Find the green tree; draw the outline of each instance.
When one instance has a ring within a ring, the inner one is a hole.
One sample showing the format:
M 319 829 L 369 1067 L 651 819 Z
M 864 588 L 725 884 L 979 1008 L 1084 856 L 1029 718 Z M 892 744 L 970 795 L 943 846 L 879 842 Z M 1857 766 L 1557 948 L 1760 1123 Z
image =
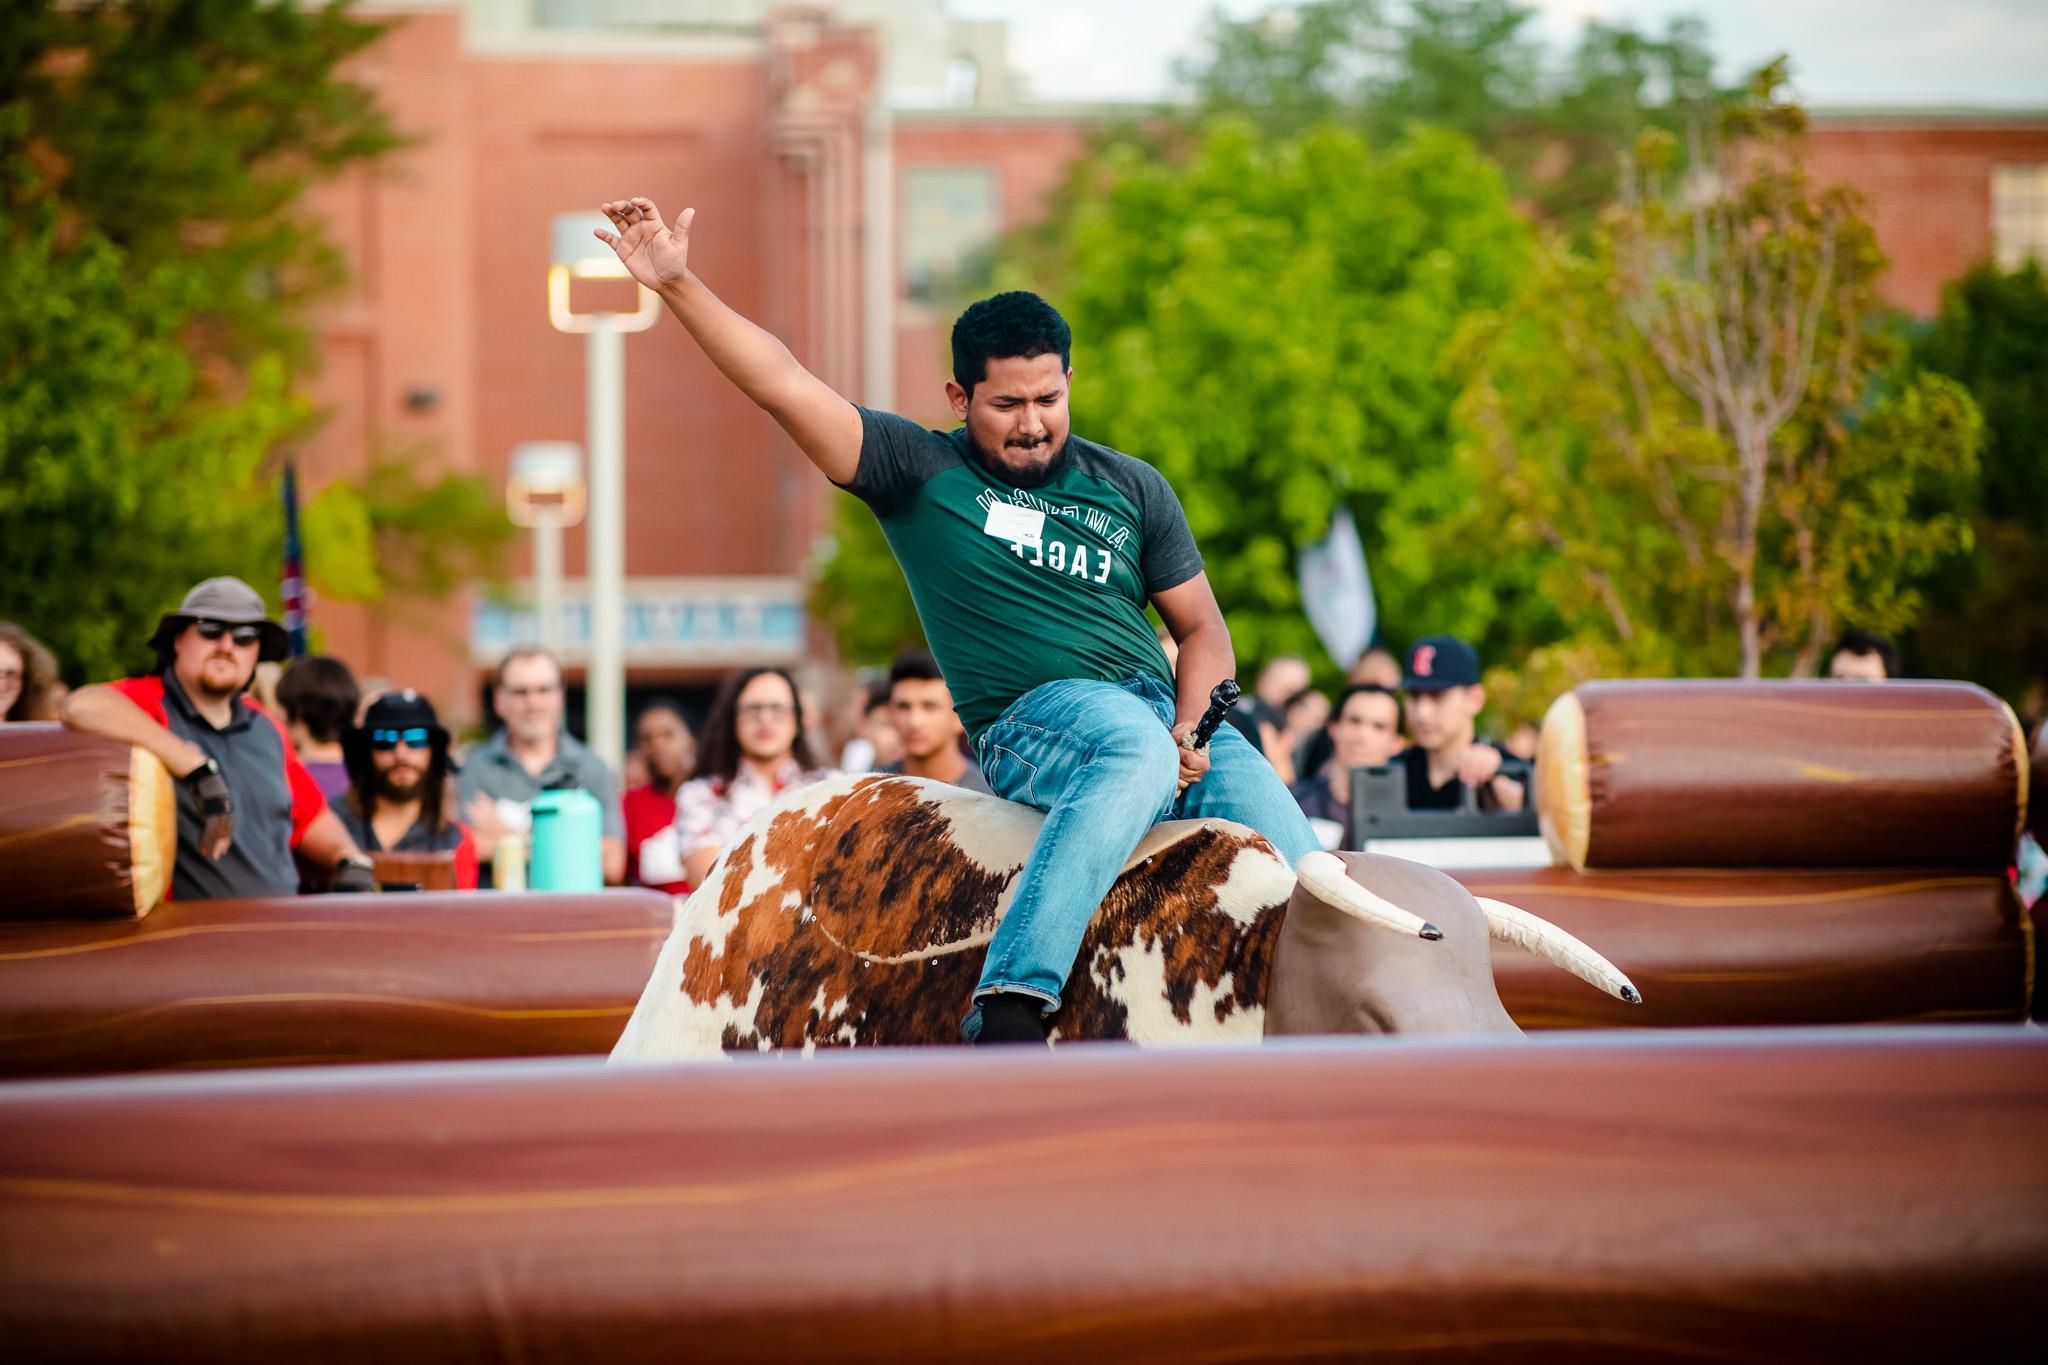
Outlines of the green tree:
M 1068 210 L 997 267 L 991 286 L 1039 288 L 1064 310 L 1075 333 L 1074 429 L 1155 463 L 1179 491 L 1245 664 L 1285 651 L 1322 656 L 1298 598 L 1296 554 L 1324 534 L 1337 507 L 1349 506 L 1365 535 L 1383 622 L 1402 635 L 1452 629 L 1481 639 L 1513 635 L 1517 612 L 1552 621 L 1520 567 L 1489 553 L 1495 532 L 1465 512 L 1469 497 L 1450 471 L 1450 412 L 1458 387 L 1442 358 L 1464 314 L 1505 303 L 1534 247 L 1529 229 L 1513 214 L 1500 174 L 1460 136 L 1418 128 L 1381 156 L 1356 132 L 1330 126 L 1272 142 L 1241 121 L 1221 118 L 1169 157 L 1113 140 L 1078 168 L 1067 190 Z M 875 663 L 916 634 L 894 562 L 864 509 L 841 507 L 834 549 L 822 566 L 815 603 L 851 659 Z
M 1914 639 L 1914 656 L 1926 670 L 1982 681 L 2036 715 L 2048 710 L 2048 515 L 2048 285 L 2039 262 L 2030 261 L 2010 273 L 1982 264 L 1945 288 L 1938 318 L 1913 349 L 1919 365 L 1964 384 L 1983 413 L 1985 425 L 1981 494 L 1971 509 L 1976 543 L 1972 555 L 1952 563 L 1929 590 L 1929 610 Z
M 1900 357 L 1876 321 L 1875 280 L 1884 263 L 1852 197 L 1811 188 L 1800 160 L 1802 112 L 1782 99 L 1780 69 L 1760 72 L 1751 100 L 1731 110 L 1719 150 L 1695 160 L 1716 170 L 1666 186 L 1672 160 L 1668 139 L 1646 135 L 1632 191 L 1608 214 L 1590 257 L 1552 242 L 1514 306 L 1470 323 L 1458 353 L 1469 382 L 1459 406 L 1462 465 L 1493 505 L 1510 507 L 1510 542 L 1542 564 L 1542 590 L 1566 618 L 1562 642 L 1605 671 L 1762 674 L 1767 663 L 1806 675 L 1842 622 L 1897 632 L 1921 609 L 1920 582 L 1970 541 L 1960 510 L 1976 475 L 1978 411 L 1958 384 L 1925 373 L 1886 384 Z
M 1411 120 L 1453 129 L 1488 147 L 1525 122 L 1537 100 L 1542 49 L 1524 32 L 1534 10 L 1510 0 L 1416 0 L 1398 7 L 1380 0 L 1320 0 L 1302 5 L 1280 5 L 1244 21 L 1215 16 L 1207 55 L 1183 66 L 1204 115 L 1237 115 L 1275 137 L 1293 134 L 1319 122 L 1344 122 L 1360 127 L 1375 139 L 1391 139 Z
M 852 667 L 887 665 L 901 649 L 924 647 L 924 636 L 906 583 L 873 513 L 851 494 L 837 493 L 832 499 L 832 534 L 811 577 L 810 608 L 834 636 L 842 662 Z
M 269 355 L 249 365 L 233 398 L 209 394 L 183 334 L 205 293 L 199 273 L 172 262 L 137 271 L 117 247 L 89 231 L 63 247 L 55 207 L 46 204 L 9 218 L 0 252 L 0 538 L 7 570 L 0 574 L 0 615 L 20 621 L 51 644 L 72 679 L 125 673 L 147 657 L 142 644 L 159 612 L 203 572 L 234 572 L 262 583 L 259 524 L 245 490 L 256 480 L 269 449 L 304 423 L 306 406 L 289 394 L 283 362 Z
M 297 204 L 311 183 L 399 145 L 368 91 L 339 70 L 385 30 L 350 17 L 343 2 L 311 7 L 283 0 L 20 0 L 0 27 L 0 543 L 8 547 L 0 610 L 45 636 L 74 680 L 125 671 L 147 659 L 140 645 L 159 611 L 194 579 L 223 571 L 274 584 L 281 533 L 276 484 L 283 455 L 314 420 L 295 383 L 308 359 L 303 306 L 341 280 L 340 258 Z M 334 484 L 309 500 L 304 525 L 312 582 L 330 596 L 375 596 L 391 582 L 429 584 L 451 552 L 488 564 L 510 530 L 464 514 L 437 540 L 457 548 L 419 554 L 425 518 L 474 508 L 482 487 L 475 479 L 401 482 L 375 470 L 358 484 Z
M 36 175 L 9 177 L 9 209 L 53 199 L 72 230 L 101 234 L 138 273 L 177 260 L 199 283 L 185 345 L 204 358 L 244 362 L 269 349 L 294 357 L 306 343 L 299 306 L 340 281 L 341 263 L 317 225 L 294 207 L 315 181 L 394 149 L 400 141 L 366 88 L 340 72 L 341 63 L 374 43 L 387 28 L 351 17 L 347 0 L 309 6 L 286 0 L 13 0 L 0 40 L 0 104 L 19 112 L 3 154 L 29 161 Z
M 1658 37 L 1624 24 L 1588 22 L 1571 52 L 1555 59 L 1529 29 L 1535 9 L 1516 0 L 1317 0 L 1278 6 L 1250 19 L 1215 18 L 1206 55 L 1182 66 L 1203 115 L 1236 114 L 1273 136 L 1290 135 L 1318 122 L 1339 122 L 1362 129 L 1377 144 L 1387 144 L 1410 123 L 1425 123 L 1462 132 L 1505 168 L 1513 194 L 1541 216 L 1581 231 L 1616 193 L 1619 171 L 1640 132 L 1654 127 L 1675 133 L 1709 113 L 1725 95 L 1714 84 L 1706 28 L 1697 19 L 1675 18 Z
M 1072 263 L 1058 298 L 1076 332 L 1076 429 L 1154 462 L 1178 489 L 1244 658 L 1321 652 L 1299 606 L 1296 553 L 1323 535 L 1337 506 L 1349 506 L 1365 534 L 1383 619 L 1406 633 L 1445 628 L 1482 636 L 1511 596 L 1482 554 L 1447 554 L 1436 527 L 1465 494 L 1448 481 L 1451 405 L 1457 388 L 1442 366 L 1443 351 L 1465 312 L 1497 306 L 1511 295 L 1532 243 L 1512 211 L 1500 175 L 1459 136 L 1419 129 L 1379 156 L 1354 132 L 1328 127 L 1275 143 L 1261 141 L 1245 124 L 1221 121 L 1177 164 L 1122 156 L 1072 218 Z

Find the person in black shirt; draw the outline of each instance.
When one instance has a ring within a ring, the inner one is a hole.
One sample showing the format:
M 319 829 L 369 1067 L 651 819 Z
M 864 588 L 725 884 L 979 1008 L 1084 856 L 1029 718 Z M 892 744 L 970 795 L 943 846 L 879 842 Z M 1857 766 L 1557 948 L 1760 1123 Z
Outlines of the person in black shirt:
M 1333 744 L 1329 759 L 1315 774 L 1296 783 L 1290 790 L 1310 820 L 1322 819 L 1346 826 L 1349 818 L 1352 769 L 1388 765 L 1402 746 L 1404 715 L 1399 695 L 1375 683 L 1359 683 L 1350 685 L 1340 697 L 1326 728 Z
M 1404 680 L 1409 730 L 1415 742 L 1394 760 L 1405 769 L 1408 808 L 1414 810 L 1520 811 L 1527 801 L 1529 766 L 1476 738 L 1475 722 L 1486 701 L 1477 655 L 1470 645 L 1452 636 L 1434 636 L 1419 641 L 1410 649 Z

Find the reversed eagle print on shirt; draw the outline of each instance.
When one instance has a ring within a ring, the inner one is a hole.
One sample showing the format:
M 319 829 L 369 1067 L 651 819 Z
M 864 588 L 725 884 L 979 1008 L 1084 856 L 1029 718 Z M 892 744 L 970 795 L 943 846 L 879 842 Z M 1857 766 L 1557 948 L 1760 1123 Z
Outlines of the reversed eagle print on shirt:
M 1132 528 L 1100 508 L 1050 503 L 1026 490 L 1010 489 L 1006 500 L 996 489 L 984 489 L 975 500 L 985 513 L 984 533 L 1009 542 L 1015 555 L 1027 565 L 1107 585 L 1118 553 L 1132 540 Z M 1042 526 L 1047 517 L 1068 517 L 1108 543 L 1092 546 L 1081 540 L 1069 541 L 1045 535 Z M 1021 507 L 1027 516 L 1014 515 Z

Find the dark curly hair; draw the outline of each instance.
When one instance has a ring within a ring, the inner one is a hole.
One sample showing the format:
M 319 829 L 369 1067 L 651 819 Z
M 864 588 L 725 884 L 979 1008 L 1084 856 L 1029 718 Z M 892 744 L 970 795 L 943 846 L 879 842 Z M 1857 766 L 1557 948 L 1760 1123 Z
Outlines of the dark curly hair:
M 57 679 L 57 666 L 53 653 L 38 640 L 13 622 L 0 621 L 0 642 L 12 647 L 21 658 L 23 675 L 20 693 L 13 704 L 0 719 L 7 722 L 49 719 L 42 713 Z
M 292 662 L 281 675 L 276 688 L 277 701 L 288 719 L 301 722 L 315 742 L 336 744 L 353 723 L 360 698 L 357 681 L 346 663 L 330 656 L 308 656 Z
M 971 396 L 976 385 L 986 378 L 989 360 L 1058 354 L 1063 371 L 1071 368 L 1071 330 L 1061 314 L 1040 296 L 1026 291 L 1009 291 L 978 301 L 967 308 L 955 322 L 951 335 L 953 378 Z
M 807 772 L 818 767 L 806 734 L 801 695 L 793 678 L 784 668 L 765 667 L 742 670 L 728 677 L 717 693 L 702 732 L 702 745 L 695 775 L 699 778 L 712 778 L 728 784 L 736 777 L 742 757 L 738 734 L 738 699 L 743 690 L 758 677 L 768 675 L 779 677 L 788 685 L 792 702 L 797 708 L 797 730 L 791 752 L 798 765 Z
M 1866 630 L 1852 628 L 1842 632 L 1827 656 L 1831 661 L 1835 654 L 1846 652 L 1855 656 L 1876 655 L 1881 662 L 1888 680 L 1900 677 L 1900 662 L 1896 646 L 1887 638 Z

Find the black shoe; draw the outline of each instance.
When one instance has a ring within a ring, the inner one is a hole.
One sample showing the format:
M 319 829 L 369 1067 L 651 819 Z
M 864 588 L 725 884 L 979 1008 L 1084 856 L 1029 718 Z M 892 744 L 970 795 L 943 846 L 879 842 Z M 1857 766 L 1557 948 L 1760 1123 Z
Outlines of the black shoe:
M 962 1036 L 967 1041 L 978 1045 L 1001 1044 L 1028 1044 L 1045 1045 L 1047 1037 L 1042 1002 L 1031 996 L 1014 993 L 998 993 L 979 998 L 962 1023 Z

